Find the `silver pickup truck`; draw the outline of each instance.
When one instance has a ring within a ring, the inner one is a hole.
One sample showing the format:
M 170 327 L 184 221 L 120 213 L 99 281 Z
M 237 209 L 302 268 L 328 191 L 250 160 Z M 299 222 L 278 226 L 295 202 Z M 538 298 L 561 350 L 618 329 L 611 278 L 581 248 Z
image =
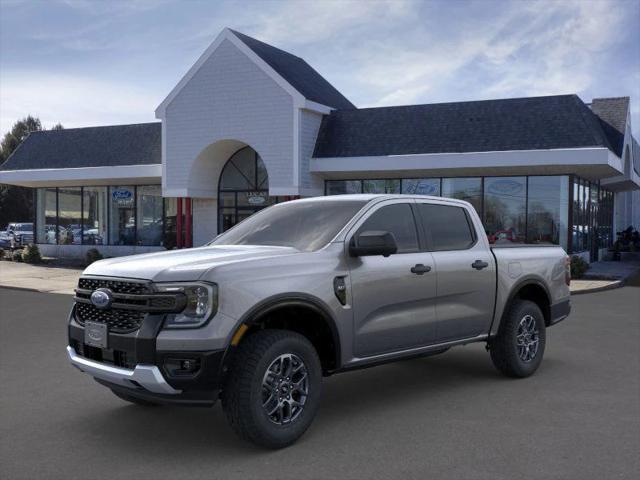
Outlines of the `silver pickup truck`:
M 230 424 L 241 437 L 270 449 L 288 446 L 305 432 L 318 410 L 323 376 L 407 358 L 439 354 L 454 346 L 485 341 L 496 369 L 511 377 L 527 377 L 536 371 L 544 354 L 546 328 L 569 316 L 569 265 L 565 252 L 558 246 L 490 247 L 477 213 L 468 202 L 434 197 L 399 195 L 346 195 L 289 201 L 264 209 L 200 248 L 102 260 L 87 268 L 80 279 L 69 321 L 68 355 L 72 364 L 127 401 L 140 405 L 173 404 L 211 406 L 219 397 Z

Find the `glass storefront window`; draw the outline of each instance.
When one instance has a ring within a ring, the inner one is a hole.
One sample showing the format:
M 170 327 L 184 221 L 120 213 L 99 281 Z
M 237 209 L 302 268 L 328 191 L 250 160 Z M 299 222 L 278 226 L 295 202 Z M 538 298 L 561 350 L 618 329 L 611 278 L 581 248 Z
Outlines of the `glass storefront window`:
M 558 244 L 567 249 L 568 216 L 569 208 L 569 180 L 567 176 L 529 176 L 528 180 L 527 199 L 528 204 L 527 225 L 527 243 L 545 243 Z
M 480 216 L 482 215 L 482 178 L 442 178 L 442 196 L 444 197 L 460 199 L 470 202 L 474 207 Z
M 114 187 L 109 187 L 110 217 L 109 228 L 109 243 L 112 245 L 135 245 L 136 232 L 135 229 L 135 186 L 116 186 Z
M 137 186 L 137 206 L 136 210 L 137 216 L 136 220 L 137 230 L 137 245 L 158 246 L 163 244 L 163 201 L 161 193 L 161 188 L 158 184 L 148 186 Z
M 81 213 L 82 195 L 80 187 L 67 187 L 65 188 L 58 188 L 58 244 L 71 245 L 80 245 L 82 242 L 82 230 L 83 230 Z
M 598 215 L 599 205 L 598 201 L 599 191 L 599 185 L 596 183 L 591 183 L 590 186 L 589 211 L 590 216 L 589 227 L 589 241 L 588 248 L 595 254 L 598 244 Z
M 377 194 L 400 194 L 400 179 L 377 179 L 375 180 L 362 180 L 362 193 Z
M 598 222 L 599 240 L 599 248 L 607 248 L 613 246 L 613 193 L 601 188 L 600 193 L 599 207 L 598 214 L 599 218 Z
M 175 247 L 176 223 L 176 198 L 163 199 L 160 185 L 147 185 L 145 186 L 103 186 L 42 188 L 36 190 L 36 242 L 43 244 L 79 245 L 128 245 L 163 246 L 170 248 Z
M 36 242 L 43 244 L 55 244 L 57 241 L 57 192 L 56 188 L 40 188 L 37 190 L 36 209 Z
M 414 194 L 423 195 L 440 196 L 440 178 L 424 178 L 422 179 L 402 179 L 402 194 Z
M 333 181 L 326 181 L 326 195 L 351 194 L 357 194 L 362 193 L 362 181 L 358 180 L 337 180 Z
M 585 190 L 585 181 L 574 176 L 574 224 L 572 227 L 572 243 L 573 253 L 581 252 L 587 250 L 588 224 L 588 215 L 587 208 L 588 202 L 586 201 Z
M 485 177 L 484 182 L 484 224 L 490 243 L 524 243 L 525 239 L 526 217 L 526 177 Z
M 107 242 L 107 187 L 85 187 L 83 190 L 83 221 L 82 223 L 84 227 L 82 240 L 84 245 L 105 245 Z
M 266 167 L 257 152 L 248 146 L 236 152 L 227 162 L 221 173 L 219 188 L 218 217 L 218 231 L 223 232 L 254 213 L 262 209 L 281 201 L 282 197 L 269 196 L 269 187 Z

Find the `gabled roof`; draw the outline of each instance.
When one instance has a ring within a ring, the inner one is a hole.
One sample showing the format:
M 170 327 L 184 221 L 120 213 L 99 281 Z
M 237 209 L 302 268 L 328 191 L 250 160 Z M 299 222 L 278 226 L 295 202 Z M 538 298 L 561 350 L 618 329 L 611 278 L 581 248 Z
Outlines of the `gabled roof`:
M 599 147 L 612 148 L 596 116 L 576 95 L 552 96 L 418 105 L 359 109 L 334 111 L 324 116 L 317 139 L 314 157 L 343 157 L 475 152 Z
M 323 113 L 331 108 L 340 109 L 355 109 L 354 105 L 317 72 L 302 59 L 291 54 L 229 28 L 225 28 L 203 53 L 189 70 L 156 109 L 156 118 L 163 118 L 167 107 L 223 42 L 226 40 L 232 43 L 287 92 L 298 100 L 305 99 L 321 106 L 319 111 Z
M 592 100 L 591 107 L 592 111 L 598 116 L 602 124 L 603 129 L 609 140 L 617 155 L 621 157 L 624 144 L 624 139 L 629 108 L 630 97 L 615 97 L 613 98 L 597 98 Z
M 80 128 L 32 132 L 0 167 L 0 170 L 18 170 L 91 167 L 161 164 L 161 123 L 150 123 Z
M 229 30 L 235 35 L 307 99 L 317 103 L 338 109 L 352 109 L 357 108 L 303 59 L 234 30 Z

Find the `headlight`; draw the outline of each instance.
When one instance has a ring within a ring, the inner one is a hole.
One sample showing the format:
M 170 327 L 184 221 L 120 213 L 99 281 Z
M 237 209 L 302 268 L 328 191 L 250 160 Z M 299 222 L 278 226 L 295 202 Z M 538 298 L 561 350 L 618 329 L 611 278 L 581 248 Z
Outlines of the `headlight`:
M 199 327 L 203 325 L 216 313 L 218 305 L 218 292 L 217 285 L 206 283 L 173 283 L 171 284 L 157 284 L 158 291 L 169 293 L 183 293 L 186 297 L 186 306 L 182 312 L 167 315 L 164 326 L 167 328 L 190 328 Z

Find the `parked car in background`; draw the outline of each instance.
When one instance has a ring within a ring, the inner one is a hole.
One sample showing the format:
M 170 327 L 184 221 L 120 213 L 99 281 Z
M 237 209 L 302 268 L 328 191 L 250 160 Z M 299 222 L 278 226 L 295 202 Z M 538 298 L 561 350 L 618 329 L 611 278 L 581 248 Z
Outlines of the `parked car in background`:
M 520 242 L 515 232 L 512 228 L 507 230 L 499 230 L 492 234 L 488 235 L 489 242 L 490 244 L 510 242 Z
M 0 248 L 5 249 L 6 249 L 10 248 L 11 242 L 10 243 L 10 238 L 7 232 L 5 231 L 0 231 Z
M 24 223 L 9 223 L 4 233 L 3 237 L 8 244 L 8 247 L 12 249 L 21 248 L 33 242 L 34 240 L 33 227 L 33 223 Z

